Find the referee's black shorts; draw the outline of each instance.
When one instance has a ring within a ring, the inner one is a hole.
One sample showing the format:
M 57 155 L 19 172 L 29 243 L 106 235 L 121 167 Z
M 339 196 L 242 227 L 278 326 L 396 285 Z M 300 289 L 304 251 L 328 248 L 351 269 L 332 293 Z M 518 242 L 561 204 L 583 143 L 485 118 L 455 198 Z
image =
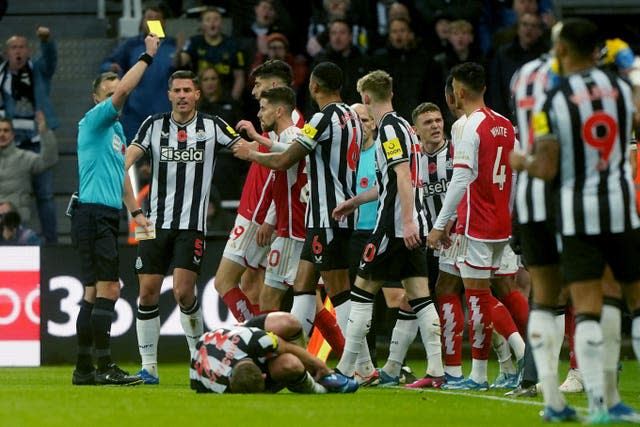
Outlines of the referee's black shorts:
M 120 214 L 118 209 L 99 204 L 93 204 L 79 203 L 73 214 L 71 231 L 72 235 L 72 241 L 78 250 L 81 266 L 81 280 L 84 286 L 94 286 L 97 281 L 119 281 L 118 237 Z

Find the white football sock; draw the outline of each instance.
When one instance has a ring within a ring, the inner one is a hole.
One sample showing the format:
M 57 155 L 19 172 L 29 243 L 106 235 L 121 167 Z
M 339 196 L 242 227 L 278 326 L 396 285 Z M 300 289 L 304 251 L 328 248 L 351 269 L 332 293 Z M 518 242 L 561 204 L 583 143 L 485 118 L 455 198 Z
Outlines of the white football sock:
M 534 309 L 530 312 L 528 326 L 528 337 L 542 389 L 544 404 L 558 411 L 562 410 L 566 406 L 566 402 L 558 387 L 558 381 L 557 364 L 558 357 L 555 353 L 556 347 L 555 340 L 557 337 L 556 328 L 557 330 L 556 320 L 557 316 L 546 310 Z
M 136 329 L 138 345 L 142 363 L 142 368 L 147 370 L 151 375 L 158 376 L 157 365 L 158 344 L 159 340 L 161 323 L 159 315 L 153 318 L 146 320 L 136 319 Z
M 640 316 L 638 316 L 633 319 L 631 328 L 632 342 L 633 349 L 637 360 L 640 362 Z
M 373 302 L 368 302 L 364 303 L 360 302 L 350 301 L 351 311 L 348 320 L 350 326 L 346 329 L 345 338 L 345 344 L 343 354 L 336 368 L 344 375 L 351 377 L 355 374 L 356 361 L 364 343 L 366 344 L 365 338 L 370 327 L 373 309 Z
M 189 357 L 190 359 L 196 349 L 196 344 L 204 332 L 204 327 L 201 305 L 198 302 L 198 308 L 196 311 L 186 315 L 181 309 L 180 314 L 180 322 L 185 334 L 189 351 Z
M 417 318 L 422 341 L 427 355 L 427 374 L 436 377 L 444 376 L 444 370 L 442 358 L 441 326 L 439 317 L 434 303 L 430 303 L 415 313 Z
M 516 371 L 511 358 L 511 350 L 508 341 L 494 329 L 492 336 L 492 345 L 493 349 L 497 356 L 499 364 L 499 370 L 502 374 L 502 372 L 511 374 L 516 372 Z
M 389 355 L 387 361 L 382 369 L 391 376 L 399 376 L 402 364 L 406 356 L 407 351 L 412 342 L 414 341 L 418 331 L 418 318 L 410 320 L 397 319 L 393 330 L 389 350 Z
M 315 294 L 300 294 L 298 295 L 294 295 L 293 302 L 291 310 L 291 314 L 295 316 L 301 324 L 306 337 L 309 337 L 315 317 L 316 309 L 316 298 Z
M 576 322 L 575 335 L 575 349 L 578 366 L 583 377 L 584 386 L 587 393 L 589 404 L 589 409 L 591 413 L 599 411 L 607 410 L 604 400 L 604 385 L 603 352 L 604 354 L 602 329 L 599 322 L 595 320 L 582 320 Z
M 600 323 L 602 330 L 604 351 L 603 360 L 603 366 L 605 378 L 605 396 L 607 408 L 610 408 L 620 402 L 621 399 L 618 391 L 617 380 L 617 375 L 620 352 L 621 338 L 621 312 L 619 308 L 605 303 L 602 308 Z

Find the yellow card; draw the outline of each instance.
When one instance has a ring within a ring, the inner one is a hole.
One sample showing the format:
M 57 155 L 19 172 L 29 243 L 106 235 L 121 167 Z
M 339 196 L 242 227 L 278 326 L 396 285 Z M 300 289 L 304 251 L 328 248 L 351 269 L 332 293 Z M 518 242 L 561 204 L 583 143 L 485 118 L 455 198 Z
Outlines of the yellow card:
M 152 33 L 156 35 L 160 38 L 164 38 L 165 34 L 161 23 L 159 20 L 150 20 L 148 21 L 147 22 L 148 28 L 150 33 Z

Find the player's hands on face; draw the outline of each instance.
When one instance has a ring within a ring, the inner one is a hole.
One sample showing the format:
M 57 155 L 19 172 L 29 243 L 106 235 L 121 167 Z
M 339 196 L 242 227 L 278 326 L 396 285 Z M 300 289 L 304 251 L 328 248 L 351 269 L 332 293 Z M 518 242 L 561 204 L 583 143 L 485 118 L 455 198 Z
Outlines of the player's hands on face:
M 409 250 L 419 247 L 422 242 L 418 230 L 418 228 L 414 221 L 409 222 L 411 223 L 403 223 L 403 237 L 405 245 Z
M 335 207 L 332 213 L 333 219 L 337 221 L 343 221 L 349 215 L 354 212 L 357 207 L 352 198 L 340 203 Z
M 159 47 L 160 41 L 159 37 L 153 33 L 149 33 L 145 38 L 145 52 L 151 56 L 154 57 L 156 54 Z
M 236 130 L 240 133 L 245 132 L 249 139 L 251 140 L 255 140 L 257 136 L 259 136 L 253 125 L 251 121 L 245 120 L 240 120 L 242 121 L 238 122 L 236 126 Z
M 270 245 L 274 229 L 274 225 L 264 222 L 258 229 L 256 233 L 256 242 L 259 247 L 265 247 Z

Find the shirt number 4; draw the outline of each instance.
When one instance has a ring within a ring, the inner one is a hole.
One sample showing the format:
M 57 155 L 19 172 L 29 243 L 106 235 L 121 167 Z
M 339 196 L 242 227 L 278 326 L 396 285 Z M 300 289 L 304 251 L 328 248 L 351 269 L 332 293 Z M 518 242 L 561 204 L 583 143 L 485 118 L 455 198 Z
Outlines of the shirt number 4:
M 502 191 L 506 182 L 506 165 L 501 163 L 502 159 L 503 147 L 498 145 L 494 163 L 492 175 L 492 183 L 497 184 L 500 191 Z

